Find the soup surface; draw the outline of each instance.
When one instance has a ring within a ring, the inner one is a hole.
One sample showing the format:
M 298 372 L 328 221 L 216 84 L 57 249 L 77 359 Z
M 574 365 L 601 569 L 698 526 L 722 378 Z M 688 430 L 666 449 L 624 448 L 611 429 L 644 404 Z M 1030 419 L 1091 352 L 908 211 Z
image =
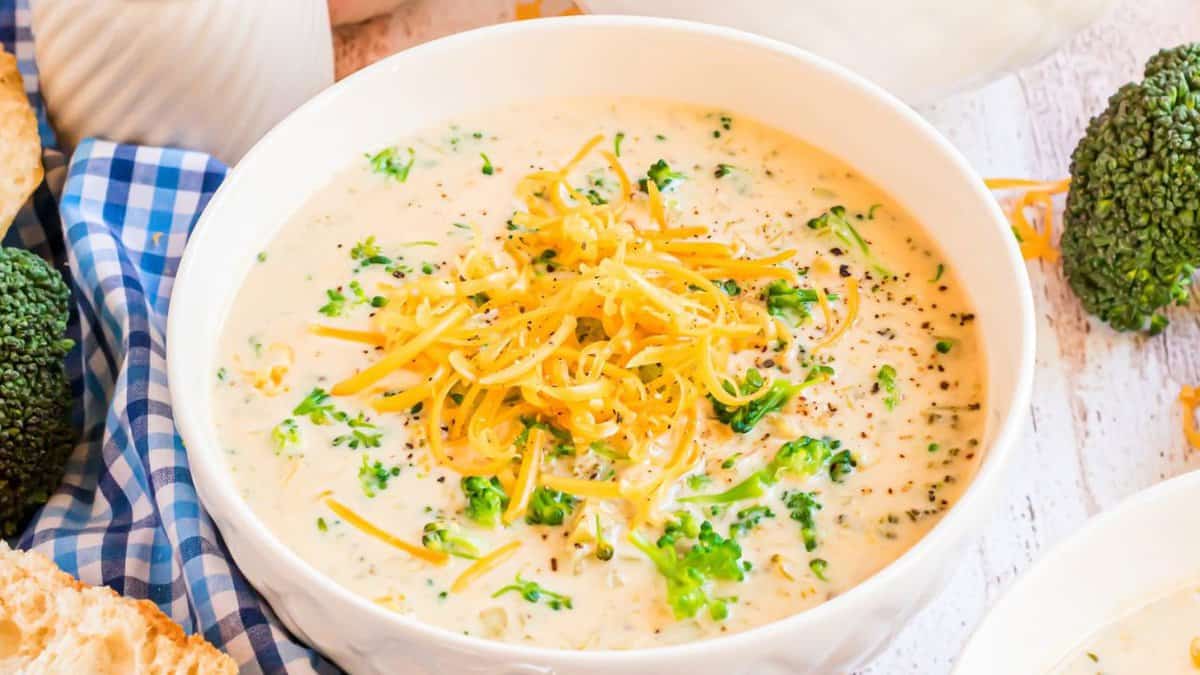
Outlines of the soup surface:
M 1190 586 L 1160 599 L 1110 624 L 1096 633 L 1052 671 L 1053 675 L 1139 675 L 1152 673 L 1156 675 L 1193 674 L 1200 672 L 1200 590 L 1195 586 Z
M 897 203 L 841 162 L 788 135 L 730 113 L 648 100 L 568 99 L 519 104 L 456 120 L 367 153 L 308 201 L 259 257 L 224 323 L 220 363 L 214 366 L 215 421 L 239 492 L 282 541 L 322 573 L 389 609 L 463 634 L 567 649 L 626 649 L 685 642 L 761 625 L 813 607 L 858 584 L 909 549 L 957 500 L 978 467 L 985 424 L 985 365 L 969 299 L 935 244 Z

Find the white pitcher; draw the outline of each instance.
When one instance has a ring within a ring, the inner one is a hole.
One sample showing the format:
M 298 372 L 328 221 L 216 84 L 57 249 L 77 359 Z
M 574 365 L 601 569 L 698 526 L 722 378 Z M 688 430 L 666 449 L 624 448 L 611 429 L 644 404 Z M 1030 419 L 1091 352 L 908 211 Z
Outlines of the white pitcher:
M 68 151 L 82 138 L 95 135 L 111 140 L 203 150 L 232 165 L 267 131 L 283 117 L 334 81 L 332 37 L 326 0 L 33 0 L 31 10 L 42 90 L 61 145 Z

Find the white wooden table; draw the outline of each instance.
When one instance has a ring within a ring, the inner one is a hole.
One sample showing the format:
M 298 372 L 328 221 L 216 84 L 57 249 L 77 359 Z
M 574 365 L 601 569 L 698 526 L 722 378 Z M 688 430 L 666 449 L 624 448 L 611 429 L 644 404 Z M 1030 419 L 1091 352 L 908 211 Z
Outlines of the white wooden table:
M 1181 385 L 1200 381 L 1200 302 L 1172 312 L 1172 324 L 1162 336 L 1150 339 L 1113 332 L 1084 316 L 1058 268 L 1036 263 L 1029 267 L 1039 317 L 1036 384 L 1017 474 L 1006 499 L 974 543 L 947 588 L 864 673 L 872 675 L 935 675 L 948 673 L 959 650 L 988 607 L 1043 551 L 1077 530 L 1086 519 L 1131 494 L 1160 481 L 1200 466 L 1200 452 L 1189 452 L 1180 432 L 1181 410 L 1176 398 Z M 961 94 L 922 111 L 985 176 L 1065 177 L 1071 151 L 1085 124 L 1119 85 L 1138 75 L 1146 58 L 1159 48 L 1200 39 L 1200 3 L 1196 0 L 1124 0 L 1106 18 L 1045 61 L 974 92 Z M 345 74 L 377 58 L 434 37 L 512 18 L 513 0 L 417 0 L 394 14 L 338 30 L 338 74 Z M 565 3 L 547 0 L 545 9 L 554 11 Z

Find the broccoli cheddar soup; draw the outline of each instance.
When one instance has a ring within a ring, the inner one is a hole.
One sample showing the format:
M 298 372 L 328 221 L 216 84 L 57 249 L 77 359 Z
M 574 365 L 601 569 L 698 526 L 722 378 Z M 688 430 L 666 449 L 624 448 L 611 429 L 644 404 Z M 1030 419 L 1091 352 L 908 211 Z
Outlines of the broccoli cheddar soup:
M 214 382 L 215 418 L 238 491 L 279 538 L 320 572 L 382 607 L 461 634 L 566 649 L 627 649 L 684 642 L 739 631 L 795 614 L 847 591 L 904 553 L 954 505 L 975 473 L 983 451 L 986 366 L 971 304 L 951 263 L 903 208 L 848 166 L 796 139 L 732 113 L 646 100 L 566 99 L 519 104 L 452 121 L 365 153 L 304 205 L 258 258 L 226 319 Z

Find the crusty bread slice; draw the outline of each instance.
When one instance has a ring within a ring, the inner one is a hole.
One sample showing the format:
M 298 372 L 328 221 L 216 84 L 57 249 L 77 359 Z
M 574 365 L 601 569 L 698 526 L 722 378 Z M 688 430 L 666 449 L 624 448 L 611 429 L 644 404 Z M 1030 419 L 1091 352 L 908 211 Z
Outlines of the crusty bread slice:
M 106 587 L 89 587 L 60 570 L 53 562 L 38 553 L 14 551 L 0 540 L 0 673 L 130 675 L 152 674 L 189 675 L 232 675 L 238 671 L 234 661 L 197 635 L 189 637 L 150 601 L 125 599 Z
M 0 47 L 0 240 L 4 237 L 18 211 L 41 182 L 43 177 L 42 154 L 37 120 L 27 98 L 16 58 Z

